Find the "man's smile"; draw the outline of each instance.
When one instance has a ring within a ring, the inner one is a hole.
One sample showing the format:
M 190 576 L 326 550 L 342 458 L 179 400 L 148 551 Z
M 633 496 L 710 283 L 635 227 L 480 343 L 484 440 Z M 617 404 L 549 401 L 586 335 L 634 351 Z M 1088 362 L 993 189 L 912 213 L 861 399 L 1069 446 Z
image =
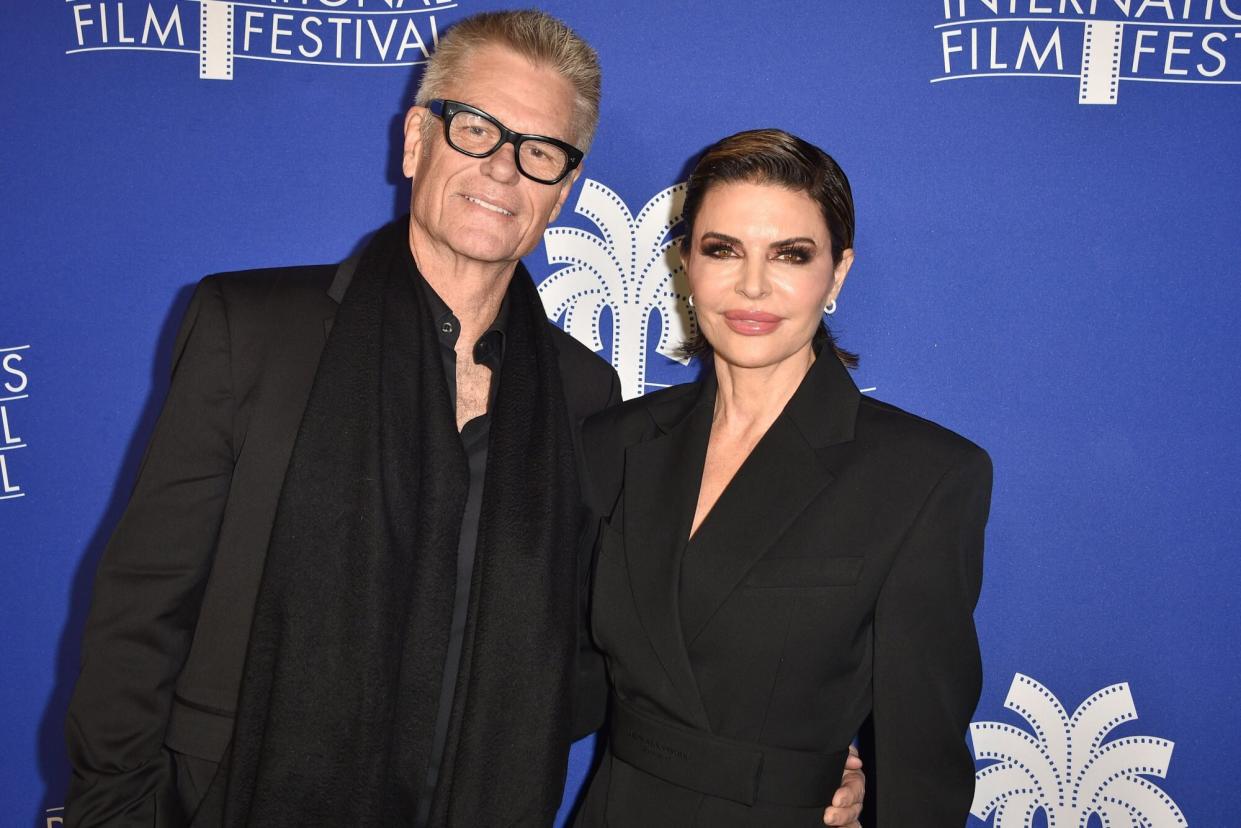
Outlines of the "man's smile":
M 514 215 L 512 211 L 473 195 L 463 194 L 463 197 L 469 202 L 484 209 L 506 216 L 510 217 Z

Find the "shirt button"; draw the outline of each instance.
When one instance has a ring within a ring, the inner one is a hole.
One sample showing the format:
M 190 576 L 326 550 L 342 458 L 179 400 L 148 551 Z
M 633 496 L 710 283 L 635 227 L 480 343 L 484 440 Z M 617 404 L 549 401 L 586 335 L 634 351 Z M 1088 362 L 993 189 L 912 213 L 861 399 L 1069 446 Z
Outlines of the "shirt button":
M 451 334 L 454 329 L 452 321 L 444 321 L 441 325 L 441 332 L 445 334 Z

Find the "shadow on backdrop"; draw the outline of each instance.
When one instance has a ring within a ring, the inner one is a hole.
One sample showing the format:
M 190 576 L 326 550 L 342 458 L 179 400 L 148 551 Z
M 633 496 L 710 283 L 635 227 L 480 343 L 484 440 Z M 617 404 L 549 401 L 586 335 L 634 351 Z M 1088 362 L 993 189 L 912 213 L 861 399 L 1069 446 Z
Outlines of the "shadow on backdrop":
M 124 452 L 111 495 L 87 544 L 71 580 L 67 616 L 57 644 L 54 686 L 41 718 L 38 733 L 38 761 L 45 792 L 34 822 L 41 826 L 45 824 L 47 809 L 63 807 L 70 773 L 64 734 L 65 713 L 78 676 L 82 632 L 90 606 L 96 569 L 105 548 L 128 502 L 148 443 L 169 387 L 172 352 L 180 325 L 196 285 L 188 284 L 177 290 L 156 338 L 155 354 L 152 360 L 150 390 Z

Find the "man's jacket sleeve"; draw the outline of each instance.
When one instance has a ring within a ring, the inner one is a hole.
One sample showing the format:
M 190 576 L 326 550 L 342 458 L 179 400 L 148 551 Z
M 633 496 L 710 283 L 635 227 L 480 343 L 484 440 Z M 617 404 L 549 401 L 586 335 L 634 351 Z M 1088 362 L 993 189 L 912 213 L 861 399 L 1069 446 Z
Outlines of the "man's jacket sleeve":
M 92 826 L 177 826 L 185 823 L 175 792 L 171 758 L 163 746 L 176 679 L 187 657 L 234 467 L 233 424 L 234 403 L 227 316 L 219 282 L 205 278 L 195 292 L 176 340 L 170 389 L 146 452 L 131 499 L 104 553 L 97 571 L 93 600 L 83 636 L 81 671 L 68 711 L 66 730 L 69 756 L 73 769 L 65 818 L 68 828 Z

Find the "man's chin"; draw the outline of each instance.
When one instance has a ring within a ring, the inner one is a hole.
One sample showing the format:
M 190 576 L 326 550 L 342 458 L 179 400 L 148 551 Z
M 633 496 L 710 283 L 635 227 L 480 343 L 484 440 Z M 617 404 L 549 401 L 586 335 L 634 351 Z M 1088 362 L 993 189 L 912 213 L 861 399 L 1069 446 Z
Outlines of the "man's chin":
M 464 260 L 487 264 L 514 264 L 530 250 L 521 250 L 512 239 L 489 238 L 480 234 L 474 234 L 451 246 L 454 253 Z
M 475 263 L 495 265 L 514 264 L 535 248 L 542 234 L 530 238 L 517 227 L 512 219 L 504 219 L 502 225 L 490 220 L 473 220 L 463 221 L 456 215 L 455 221 L 439 222 L 440 232 L 431 232 L 433 227 L 427 227 L 423 235 L 438 251 L 437 255 L 442 255 L 446 252 L 458 259 L 460 264 Z

